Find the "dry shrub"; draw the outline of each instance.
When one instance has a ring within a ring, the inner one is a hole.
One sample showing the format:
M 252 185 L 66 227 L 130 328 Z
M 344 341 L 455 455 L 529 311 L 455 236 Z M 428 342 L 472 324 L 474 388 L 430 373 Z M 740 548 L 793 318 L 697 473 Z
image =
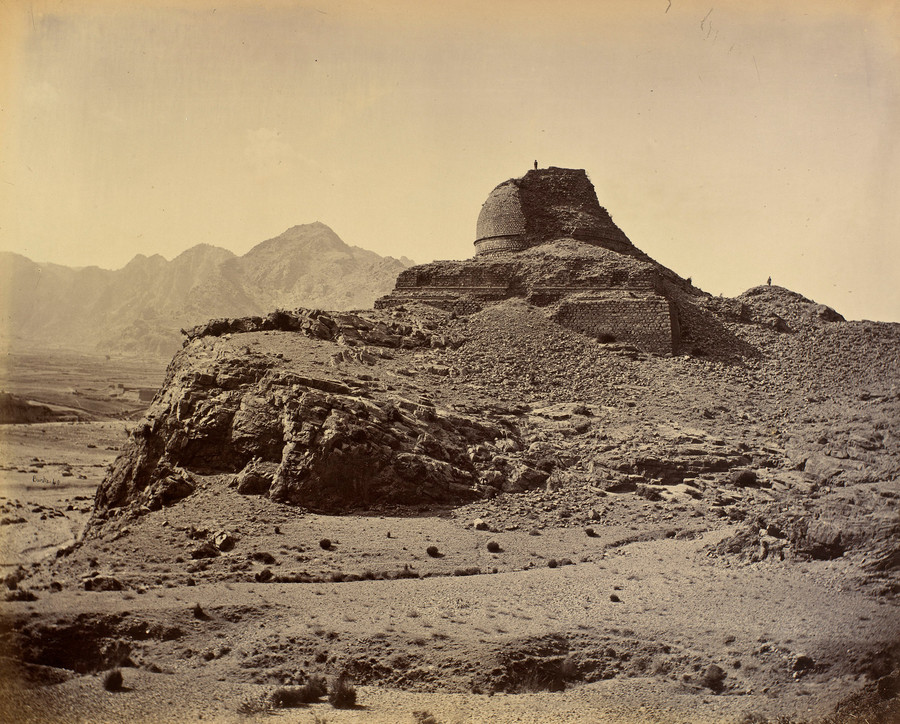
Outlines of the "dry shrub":
M 123 676 L 120 670 L 117 668 L 106 673 L 103 678 L 103 686 L 106 691 L 121 691 L 123 684 Z
M 415 724 L 440 724 L 434 715 L 427 711 L 413 711 L 412 716 Z
M 356 702 L 357 692 L 355 688 L 346 676 L 342 674 L 333 682 L 328 695 L 328 700 L 334 708 L 343 709 L 353 708 Z
M 292 708 L 306 705 L 317 701 L 327 693 L 327 685 L 324 678 L 320 676 L 313 676 L 301 687 L 283 687 L 275 690 L 270 697 L 271 703 L 274 708 Z
M 272 713 L 272 705 L 269 696 L 264 694 L 260 695 L 258 694 L 243 698 L 236 710 L 239 715 L 246 716 L 254 716 L 260 714 Z

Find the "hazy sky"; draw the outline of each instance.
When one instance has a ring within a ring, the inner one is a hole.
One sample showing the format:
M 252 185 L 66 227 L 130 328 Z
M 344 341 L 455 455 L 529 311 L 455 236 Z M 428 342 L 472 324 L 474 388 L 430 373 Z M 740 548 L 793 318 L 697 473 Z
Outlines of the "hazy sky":
M 900 321 L 900 12 L 898 2 L 655 0 L 408 2 L 399 0 L 270 2 L 144 0 L 41 2 L 0 0 L 0 247 L 40 261 L 119 268 L 138 252 L 173 257 L 198 242 L 222 246 L 240 253 L 296 224 L 322 220 L 350 244 L 419 262 L 472 256 L 476 216 L 492 187 L 539 164 L 587 169 L 602 203 L 636 246 L 708 291 L 732 296 L 767 279 L 834 307 L 848 317 Z

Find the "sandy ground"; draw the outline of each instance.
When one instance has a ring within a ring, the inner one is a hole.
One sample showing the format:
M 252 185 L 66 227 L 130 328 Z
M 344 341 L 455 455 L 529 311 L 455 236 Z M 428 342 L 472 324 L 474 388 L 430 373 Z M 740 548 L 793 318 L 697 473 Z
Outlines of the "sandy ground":
M 625 675 L 552 693 L 488 694 L 416 691 L 360 686 L 358 709 L 340 713 L 324 704 L 279 715 L 278 720 L 313 721 L 312 713 L 327 709 L 327 721 L 413 721 L 411 712 L 426 710 L 446 722 L 587 722 L 591 721 L 706 722 L 736 720 L 740 714 L 807 716 L 826 713 L 837 700 L 860 685 L 850 661 L 875 641 L 896 639 L 898 623 L 893 607 L 842 588 L 840 572 L 833 563 L 817 563 L 798 571 L 782 566 L 760 566 L 725 574 L 704 555 L 705 545 L 725 531 L 690 541 L 656 541 L 625 546 L 597 563 L 482 576 L 318 584 L 232 584 L 148 588 L 144 593 L 63 591 L 29 603 L 7 604 L 20 617 L 73 624 L 73 619 L 117 620 L 117 628 L 175 626 L 183 633 L 171 641 L 149 638 L 130 649 L 136 668 L 124 669 L 127 692 L 103 692 L 97 675 L 85 674 L 47 689 L 18 689 L 13 706 L 25 722 L 34 706 L 35 719 L 78 720 L 78 713 L 92 721 L 235 719 L 242 699 L 274 689 L 275 683 L 257 684 L 252 679 L 313 669 L 317 657 L 346 664 L 375 658 L 389 669 L 420 672 L 426 689 L 430 677 L 461 687 L 487 673 L 498 652 L 548 637 L 564 638 L 571 649 L 625 663 Z M 697 682 L 697 670 L 716 662 L 726 673 L 726 689 L 717 695 Z M 828 671 L 809 671 L 785 684 L 784 675 L 799 655 L 810 656 Z M 193 612 L 198 603 L 205 615 L 199 620 Z M 622 600 L 610 601 L 612 590 Z
M 0 428 L 0 519 L 24 521 L 0 526 L 0 565 L 6 568 L 43 559 L 58 548 L 72 543 L 83 528 L 92 507 L 93 495 L 108 466 L 124 441 L 125 422 L 116 421 L 105 422 L 47 423 L 32 425 L 5 425 Z

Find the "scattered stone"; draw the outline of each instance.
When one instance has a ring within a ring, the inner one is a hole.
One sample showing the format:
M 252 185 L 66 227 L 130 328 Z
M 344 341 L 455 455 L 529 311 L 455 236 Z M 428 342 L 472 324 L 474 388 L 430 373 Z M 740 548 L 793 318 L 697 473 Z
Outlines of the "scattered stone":
M 220 555 L 218 548 L 211 541 L 206 541 L 191 550 L 190 553 L 191 558 L 196 559 L 214 558 Z
M 724 681 L 727 675 L 725 671 L 721 667 L 716 664 L 710 664 L 704 671 L 700 678 L 702 684 L 713 691 L 719 693 L 724 687 Z
M 815 664 L 814 660 L 808 656 L 803 654 L 799 654 L 795 656 L 793 663 L 793 670 L 795 671 L 802 672 L 813 668 Z
M 233 549 L 238 539 L 232 534 L 226 531 L 219 531 L 213 536 L 212 543 L 219 551 L 227 552 Z
M 116 578 L 110 575 L 92 574 L 82 579 L 83 590 L 96 592 L 101 591 L 121 591 L 124 587 L 122 583 Z
M 755 487 L 758 483 L 758 477 L 755 471 L 747 469 L 737 469 L 732 471 L 730 478 L 730 482 L 737 487 Z

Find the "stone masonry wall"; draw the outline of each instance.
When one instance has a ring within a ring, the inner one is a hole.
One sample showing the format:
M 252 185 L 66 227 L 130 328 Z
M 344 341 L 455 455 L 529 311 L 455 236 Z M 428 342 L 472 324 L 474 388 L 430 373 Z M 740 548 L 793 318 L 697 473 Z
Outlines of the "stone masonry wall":
M 500 236 L 477 240 L 475 243 L 478 255 L 482 256 L 504 252 L 513 252 L 520 251 L 528 247 L 523 235 L 512 235 L 510 236 Z
M 456 262 L 448 262 L 440 264 L 423 265 L 409 268 L 399 274 L 396 284 L 395 291 L 407 289 L 420 289 L 425 292 L 435 288 L 446 289 L 477 289 L 486 288 L 504 290 L 508 289 L 512 276 L 510 269 L 505 266 L 479 266 Z
M 675 311 L 667 299 L 656 295 L 635 297 L 628 293 L 620 293 L 599 298 L 573 299 L 562 302 L 554 317 L 558 323 L 601 340 L 628 343 L 644 351 L 660 354 L 670 354 L 678 342 L 678 324 Z

